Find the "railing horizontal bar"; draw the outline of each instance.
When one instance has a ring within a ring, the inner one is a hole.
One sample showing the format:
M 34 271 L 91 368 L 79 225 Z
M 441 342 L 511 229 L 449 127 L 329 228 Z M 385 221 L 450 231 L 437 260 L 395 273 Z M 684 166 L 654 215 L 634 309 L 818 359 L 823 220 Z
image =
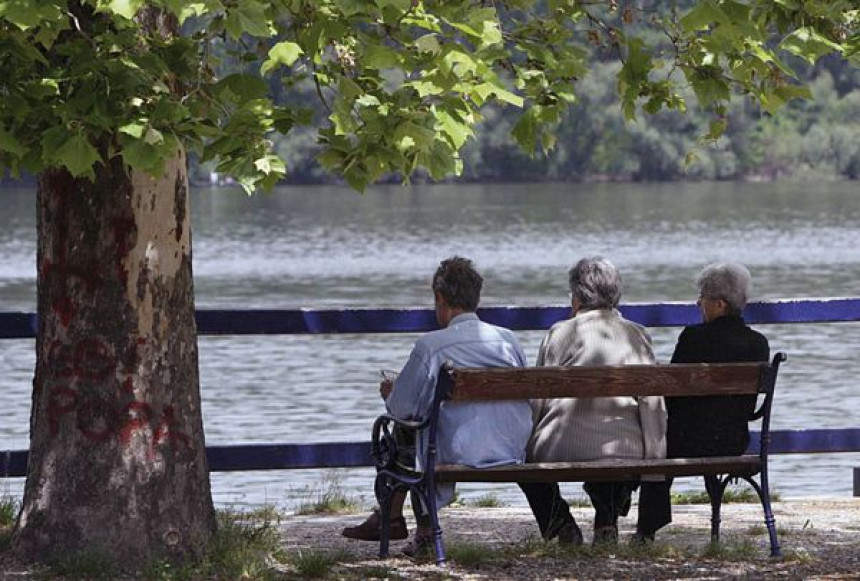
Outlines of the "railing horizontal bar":
M 771 430 L 770 454 L 800 454 L 860 452 L 860 428 L 850 428 L 848 429 L 820 429 L 798 430 Z M 758 433 L 751 434 L 751 443 L 748 452 L 756 454 L 759 450 Z
M 434 310 L 422 308 L 401 309 L 300 309 L 286 310 L 264 309 L 236 310 L 197 310 L 196 317 L 199 335 L 383 333 L 425 332 L 437 328 Z M 822 299 L 786 299 L 750 303 L 744 312 L 747 322 L 755 324 L 842 322 L 860 321 L 860 298 L 826 298 Z M 557 321 L 569 316 L 570 307 L 564 306 L 539 306 L 535 307 L 490 307 L 479 309 L 480 316 L 486 321 L 515 330 L 545 330 Z M 620 309 L 627 318 L 649 327 L 681 326 L 700 322 L 700 313 L 693 303 L 668 302 L 664 303 L 641 303 L 620 305 Z M 0 316 L 0 339 L 34 338 L 39 327 L 36 313 L 2 312 Z
M 244 471 L 257 470 L 365 467 L 372 466 L 369 442 L 328 442 L 304 444 L 253 444 L 206 447 L 210 471 Z M 860 428 L 841 429 L 785 430 L 772 431 L 771 454 L 802 454 L 860 452 Z M 0 452 L 0 477 L 25 477 L 28 452 L 21 450 Z M 758 433 L 751 433 L 752 444 L 747 453 L 758 453 Z

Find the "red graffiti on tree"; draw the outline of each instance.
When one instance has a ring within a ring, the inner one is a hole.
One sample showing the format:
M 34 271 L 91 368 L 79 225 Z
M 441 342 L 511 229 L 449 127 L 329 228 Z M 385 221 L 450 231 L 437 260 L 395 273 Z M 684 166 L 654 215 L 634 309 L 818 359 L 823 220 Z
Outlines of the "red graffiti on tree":
M 149 404 L 139 401 L 133 401 L 126 405 L 120 413 L 126 420 L 119 431 L 119 437 L 123 445 L 128 445 L 134 432 L 138 430 L 148 429 L 152 415 L 152 408 Z
M 72 345 L 64 344 L 59 341 L 52 342 L 49 348 L 49 358 L 56 371 L 56 376 L 88 381 L 101 381 L 111 376 L 116 371 L 116 364 L 108 346 L 98 339 L 90 338 L 79 341 Z
M 160 444 L 167 441 L 172 448 L 178 448 L 178 442 L 189 448 L 192 446 L 188 435 L 178 430 L 176 426 L 176 421 L 174 408 L 168 405 L 163 407 L 162 412 L 161 420 L 154 433 L 154 441 L 156 445 Z
M 139 359 L 139 352 L 149 341 L 142 336 L 115 344 L 105 338 L 93 337 L 89 329 L 74 328 L 77 316 L 85 304 L 98 303 L 98 294 L 106 284 L 128 286 L 129 273 L 124 263 L 134 244 L 136 224 L 132 217 L 115 217 L 110 222 L 113 257 L 95 258 L 91 252 L 78 252 L 78 245 L 89 243 L 83 238 L 79 239 L 70 233 L 81 228 L 84 223 L 73 206 L 77 201 L 71 191 L 60 190 L 57 194 L 51 218 L 55 235 L 40 265 L 40 278 L 51 290 L 53 297 L 49 308 L 66 331 L 66 340 L 55 340 L 48 345 L 47 356 L 50 366 L 48 382 L 47 415 L 51 437 L 57 436 L 64 427 L 72 426 L 84 440 L 96 443 L 117 441 L 123 446 L 129 446 L 137 433 L 143 435 L 148 443 L 147 455 L 153 457 L 157 445 L 174 449 L 191 448 L 191 438 L 180 429 L 173 405 L 165 405 L 155 408 L 149 403 L 139 400 L 135 390 L 135 374 Z M 141 281 L 146 280 L 147 272 L 141 272 Z M 113 388 L 118 392 L 108 395 Z
M 153 421 L 156 415 L 151 404 L 135 399 L 118 409 L 106 399 L 95 395 L 83 394 L 69 387 L 53 387 L 49 396 L 48 405 L 49 424 L 52 436 L 56 436 L 60 431 L 62 417 L 74 415 L 74 424 L 79 433 L 88 441 L 100 443 L 116 438 L 124 446 L 130 445 L 134 434 L 142 431 L 151 433 L 148 455 L 154 455 L 155 447 L 165 445 L 172 449 L 192 448 L 191 438 L 178 427 L 174 408 L 170 405 L 163 405 L 157 424 Z

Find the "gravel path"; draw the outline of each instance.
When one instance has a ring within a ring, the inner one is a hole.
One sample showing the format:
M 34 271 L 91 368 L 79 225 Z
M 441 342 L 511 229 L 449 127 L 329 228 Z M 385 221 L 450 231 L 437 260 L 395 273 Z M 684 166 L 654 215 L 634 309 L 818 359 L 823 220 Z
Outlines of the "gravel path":
M 784 557 L 770 558 L 767 534 L 759 504 L 730 504 L 723 506 L 722 541 L 717 552 L 708 552 L 710 508 L 704 505 L 673 506 L 674 522 L 659 533 L 655 544 L 644 549 L 632 549 L 626 542 L 632 532 L 633 518 L 621 519 L 621 544 L 612 550 L 589 547 L 591 509 L 573 508 L 573 512 L 586 534 L 586 547 L 569 549 L 539 540 L 537 528 L 527 508 L 494 508 L 450 507 L 441 512 L 450 565 L 439 569 L 430 557 L 414 560 L 399 554 L 406 541 L 392 542 L 392 558 L 383 561 L 377 557 L 378 544 L 345 539 L 339 534 L 343 526 L 360 522 L 366 514 L 286 516 L 281 523 L 285 565 L 272 561 L 274 579 L 307 579 L 316 576 L 310 566 L 321 561 L 329 563 L 324 579 L 456 580 L 660 579 L 860 579 L 860 499 L 792 499 L 774 504 L 779 537 Z M 0 561 L 0 581 L 45 579 L 41 574 L 1 556 Z M 253 574 L 236 579 L 250 580 L 259 578 Z
M 705 579 L 745 578 L 816 579 L 860 579 L 860 499 L 797 499 L 776 503 L 774 507 L 783 558 L 769 558 L 769 546 L 760 506 L 751 504 L 730 504 L 723 507 L 721 550 L 708 557 L 710 507 L 702 505 L 674 506 L 674 522 L 660 532 L 656 545 L 640 551 L 626 546 L 626 540 L 632 532 L 633 518 L 621 519 L 622 544 L 614 551 L 590 549 L 568 550 L 538 540 L 537 528 L 527 508 L 447 508 L 441 514 L 451 561 L 447 569 L 436 568 L 431 559 L 411 560 L 398 553 L 406 541 L 392 543 L 392 559 L 377 559 L 378 544 L 348 540 L 338 534 L 344 525 L 358 523 L 365 515 L 333 516 L 290 516 L 283 524 L 286 550 L 291 553 L 327 551 L 338 556 L 338 564 L 331 574 L 334 578 L 443 579 Z M 573 511 L 589 542 L 591 510 L 576 507 Z

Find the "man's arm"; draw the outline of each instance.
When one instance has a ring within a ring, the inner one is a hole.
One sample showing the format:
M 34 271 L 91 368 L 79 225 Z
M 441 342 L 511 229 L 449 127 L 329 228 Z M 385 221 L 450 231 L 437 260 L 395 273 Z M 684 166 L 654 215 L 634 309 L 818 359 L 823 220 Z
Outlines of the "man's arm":
M 394 387 L 386 400 L 386 405 L 388 412 L 399 419 L 408 420 L 416 420 L 423 419 L 429 411 L 432 404 L 433 393 L 439 369 L 431 369 L 420 345 L 416 344 L 407 362 L 395 382 Z

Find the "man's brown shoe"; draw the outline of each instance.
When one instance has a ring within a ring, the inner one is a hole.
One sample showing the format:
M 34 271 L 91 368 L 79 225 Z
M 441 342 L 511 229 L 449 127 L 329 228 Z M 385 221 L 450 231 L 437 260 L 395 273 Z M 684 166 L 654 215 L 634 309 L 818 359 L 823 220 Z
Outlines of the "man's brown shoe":
M 357 526 L 344 528 L 342 532 L 343 537 L 366 541 L 380 541 L 381 521 L 378 511 L 374 511 L 363 523 Z M 390 529 L 390 540 L 401 540 L 408 538 L 408 529 L 404 517 L 400 516 L 391 520 Z

